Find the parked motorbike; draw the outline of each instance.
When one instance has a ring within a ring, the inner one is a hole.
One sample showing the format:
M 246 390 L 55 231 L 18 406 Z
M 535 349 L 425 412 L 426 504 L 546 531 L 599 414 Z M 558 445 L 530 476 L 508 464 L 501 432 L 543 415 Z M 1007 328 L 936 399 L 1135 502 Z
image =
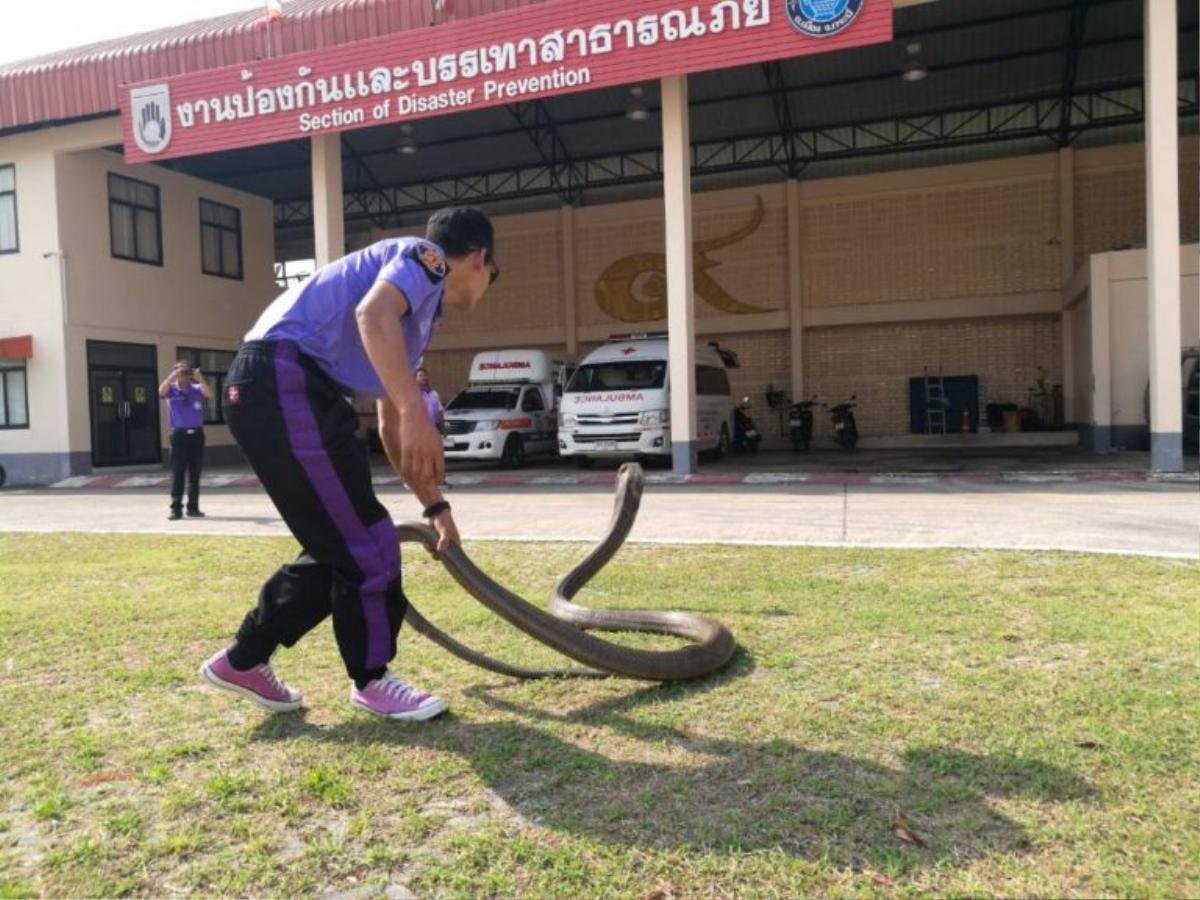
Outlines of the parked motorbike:
M 743 397 L 741 402 L 734 410 L 734 431 L 732 444 L 734 449 L 743 452 L 756 452 L 762 439 L 762 435 L 747 411 L 749 407 L 749 397 Z
M 856 395 L 852 395 L 848 401 L 831 407 L 826 405 L 830 413 L 838 446 L 845 450 L 851 451 L 855 449 L 859 437 L 855 418 L 853 410 L 855 406 Z
M 792 404 L 789 411 L 789 428 L 790 436 L 794 450 L 808 450 L 810 446 L 813 432 L 813 408 L 818 402 L 815 394 L 812 399 L 800 401 Z

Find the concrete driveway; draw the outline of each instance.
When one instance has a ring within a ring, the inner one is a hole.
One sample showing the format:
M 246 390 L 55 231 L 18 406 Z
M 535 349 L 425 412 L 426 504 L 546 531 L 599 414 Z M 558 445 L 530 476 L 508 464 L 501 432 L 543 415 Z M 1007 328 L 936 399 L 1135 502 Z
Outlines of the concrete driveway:
M 944 547 L 1046 549 L 1153 555 L 1200 559 L 1200 491 L 1195 483 L 962 483 L 940 482 L 886 485 L 648 485 L 631 540 L 648 542 L 751 543 L 861 547 Z M 166 522 L 167 498 L 163 490 L 6 490 L 0 493 L 0 531 L 64 531 L 281 535 L 288 533 L 266 496 L 258 490 L 225 488 L 206 491 L 201 497 L 208 519 Z M 613 504 L 610 486 L 522 485 L 510 487 L 452 487 L 447 494 L 465 539 L 594 541 L 605 531 Z M 419 518 L 419 505 L 402 487 L 382 487 L 379 494 L 396 519 Z

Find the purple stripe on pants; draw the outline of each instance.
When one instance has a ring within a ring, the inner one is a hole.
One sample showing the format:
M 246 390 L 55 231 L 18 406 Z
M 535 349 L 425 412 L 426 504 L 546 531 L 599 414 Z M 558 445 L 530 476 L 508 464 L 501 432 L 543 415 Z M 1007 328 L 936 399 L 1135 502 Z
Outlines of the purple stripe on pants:
M 400 574 L 399 551 L 393 525 L 388 515 L 368 528 L 357 514 L 326 450 L 305 390 L 305 372 L 297 360 L 297 350 L 294 344 L 281 342 L 276 345 L 274 361 L 278 395 L 291 450 L 303 469 L 364 577 L 360 591 L 363 615 L 367 633 L 367 650 L 364 668 L 376 669 L 387 665 L 390 649 L 390 630 L 386 605 L 386 586 Z

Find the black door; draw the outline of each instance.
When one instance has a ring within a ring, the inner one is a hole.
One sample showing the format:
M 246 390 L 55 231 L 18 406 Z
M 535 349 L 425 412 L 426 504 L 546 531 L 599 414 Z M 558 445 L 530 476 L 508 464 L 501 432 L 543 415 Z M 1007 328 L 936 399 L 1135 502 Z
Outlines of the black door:
M 88 369 L 92 432 L 92 462 L 95 467 L 155 463 L 161 462 L 155 350 L 154 346 L 106 342 L 88 342 Z
M 95 466 L 118 465 L 126 462 L 124 427 L 124 397 L 122 372 L 93 370 L 89 373 L 92 416 L 92 461 Z

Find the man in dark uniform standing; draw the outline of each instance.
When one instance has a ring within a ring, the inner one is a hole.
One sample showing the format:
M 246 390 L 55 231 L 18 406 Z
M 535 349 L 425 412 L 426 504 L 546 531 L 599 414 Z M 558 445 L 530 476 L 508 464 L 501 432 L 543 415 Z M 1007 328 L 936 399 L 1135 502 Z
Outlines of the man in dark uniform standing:
M 179 361 L 159 387 L 159 395 L 168 401 L 171 436 L 171 464 L 173 474 L 169 520 L 182 519 L 185 472 L 187 477 L 187 516 L 192 517 L 203 517 L 198 504 L 200 475 L 202 470 L 205 441 L 203 428 L 204 414 L 204 400 L 212 400 L 212 393 L 199 370 L 192 368 L 187 362 Z
M 371 713 L 395 719 L 429 719 L 445 710 L 445 701 L 410 685 L 388 670 L 407 603 L 402 590 L 399 547 L 391 518 L 374 494 L 366 450 L 356 437 L 357 417 L 347 395 L 374 395 L 378 400 L 380 438 L 388 457 L 424 507 L 424 514 L 439 535 L 438 552 L 459 541 L 458 529 L 438 487 L 445 478 L 441 436 L 429 419 L 414 374 L 444 303 L 468 313 L 497 278 L 491 221 L 477 209 L 455 207 L 432 215 L 424 238 L 386 239 L 325 266 L 270 304 L 249 332 L 227 375 L 225 390 L 226 419 L 233 434 L 303 551 L 295 561 L 281 567 L 262 587 L 257 606 L 247 613 L 232 645 L 214 655 L 200 669 L 205 680 L 278 711 L 298 708 L 302 698 L 276 676 L 268 661 L 279 645 L 290 646 L 331 614 L 338 646 L 350 679 L 350 703 Z

